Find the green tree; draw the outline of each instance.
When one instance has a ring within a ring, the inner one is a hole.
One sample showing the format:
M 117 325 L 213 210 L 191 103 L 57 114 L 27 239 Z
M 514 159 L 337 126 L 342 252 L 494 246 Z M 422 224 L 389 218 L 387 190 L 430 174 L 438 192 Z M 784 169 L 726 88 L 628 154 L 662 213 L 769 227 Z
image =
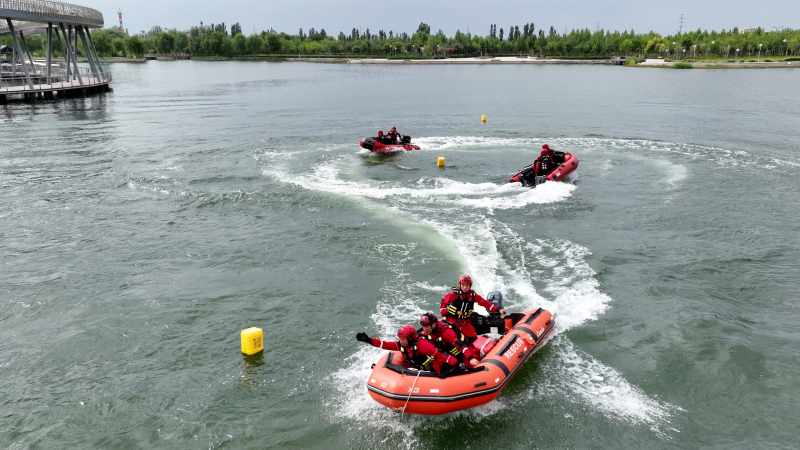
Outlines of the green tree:
M 155 48 L 159 54 L 169 54 L 174 52 L 175 40 L 174 35 L 162 31 L 155 34 L 154 38 L 155 40 Z
M 247 43 L 246 45 L 248 53 L 255 55 L 262 53 L 264 45 L 263 39 L 258 35 L 254 35 L 247 38 Z
M 111 41 L 112 51 L 115 56 L 124 56 L 125 54 L 125 50 L 124 39 L 122 38 L 116 38 Z
M 96 30 L 91 33 L 91 37 L 98 55 L 103 56 L 110 56 L 113 51 L 111 35 L 103 30 Z
M 267 41 L 266 43 L 268 48 L 268 52 L 272 54 L 276 54 L 282 51 L 284 47 L 283 43 L 284 41 L 278 34 L 274 33 L 270 33 L 267 37 Z
M 124 46 L 127 53 L 134 56 L 134 57 L 141 58 L 144 56 L 146 47 L 144 39 L 138 36 L 131 36 L 124 39 Z

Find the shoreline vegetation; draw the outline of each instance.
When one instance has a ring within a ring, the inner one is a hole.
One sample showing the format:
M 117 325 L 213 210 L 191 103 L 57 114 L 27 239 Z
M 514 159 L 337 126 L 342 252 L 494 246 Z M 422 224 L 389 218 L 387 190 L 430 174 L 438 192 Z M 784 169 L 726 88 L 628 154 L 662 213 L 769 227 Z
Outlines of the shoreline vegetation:
M 446 36 L 441 30 L 433 35 L 430 26 L 422 22 L 413 34 L 352 29 L 349 34 L 341 32 L 335 37 L 315 28 L 292 35 L 272 30 L 246 36 L 237 22 L 228 28 L 224 23 L 205 25 L 201 24 L 187 31 L 167 30 L 157 27 L 135 36 L 117 28 L 93 30 L 92 35 L 97 50 L 104 62 L 138 62 L 145 58 L 162 60 L 185 59 L 203 60 L 284 61 L 334 62 L 364 64 L 621 64 L 628 66 L 675 68 L 755 68 L 800 66 L 800 31 L 787 28 L 770 32 L 760 28 L 711 31 L 697 30 L 663 36 L 652 31 L 640 35 L 633 31 L 616 31 L 576 29 L 559 34 L 552 25 L 549 30 L 537 29 L 533 23 L 509 27 L 507 31 L 492 24 L 486 37 L 458 31 L 452 36 Z M 40 56 L 44 53 L 44 37 L 40 35 L 27 36 L 27 45 L 33 55 Z M 55 52 L 61 52 L 61 42 L 57 39 L 53 44 Z M 6 44 L 7 37 L 0 39 L 0 44 Z M 79 42 L 78 54 L 84 53 Z

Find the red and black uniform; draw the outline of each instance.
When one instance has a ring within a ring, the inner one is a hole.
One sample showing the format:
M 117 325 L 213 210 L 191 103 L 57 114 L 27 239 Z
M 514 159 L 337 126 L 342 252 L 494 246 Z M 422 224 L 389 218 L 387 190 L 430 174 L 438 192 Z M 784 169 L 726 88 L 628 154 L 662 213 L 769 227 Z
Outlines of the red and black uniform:
M 438 351 L 434 344 L 423 338 L 412 339 L 408 338 L 408 346 L 404 347 L 397 341 L 383 341 L 376 338 L 372 338 L 370 343 L 374 346 L 389 350 L 401 352 L 407 362 L 416 368 L 423 370 L 434 371 L 440 374 L 443 364 L 454 366 L 460 362 L 457 359 L 445 353 Z
M 434 343 L 438 349 L 455 357 L 462 360 L 465 365 L 471 366 L 470 360 L 474 358 L 479 360 L 478 353 L 471 344 L 466 343 L 464 334 L 450 323 L 443 321 L 438 321 L 432 325 L 432 333 L 429 335 L 423 331 L 423 338 L 424 338 Z
M 477 336 L 473 326 L 469 320 L 474 310 L 474 304 L 477 303 L 485 308 L 490 312 L 497 312 L 498 308 L 493 304 L 483 298 L 472 290 L 467 293 L 463 293 L 459 287 L 454 287 L 452 292 L 447 294 L 443 299 L 441 303 L 441 314 L 449 322 L 459 329 L 467 338 L 476 338 Z
M 399 134 L 397 131 L 391 131 L 386 134 L 386 136 L 387 140 L 392 144 L 398 144 Z
M 553 161 L 548 152 L 546 155 L 542 155 L 538 158 L 535 161 L 532 165 L 536 176 L 546 176 L 555 169 L 556 165 Z

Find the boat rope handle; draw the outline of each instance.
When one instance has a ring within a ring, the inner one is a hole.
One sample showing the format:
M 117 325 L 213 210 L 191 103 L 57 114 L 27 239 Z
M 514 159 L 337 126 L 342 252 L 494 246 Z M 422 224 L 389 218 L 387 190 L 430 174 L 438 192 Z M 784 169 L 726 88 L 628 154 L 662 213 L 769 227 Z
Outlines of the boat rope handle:
M 417 376 L 416 376 L 409 393 L 408 397 L 404 406 L 401 411 L 401 421 L 403 417 L 404 416 L 404 412 L 406 408 L 414 389 L 416 383 L 420 374 L 421 374 L 421 370 L 418 370 Z

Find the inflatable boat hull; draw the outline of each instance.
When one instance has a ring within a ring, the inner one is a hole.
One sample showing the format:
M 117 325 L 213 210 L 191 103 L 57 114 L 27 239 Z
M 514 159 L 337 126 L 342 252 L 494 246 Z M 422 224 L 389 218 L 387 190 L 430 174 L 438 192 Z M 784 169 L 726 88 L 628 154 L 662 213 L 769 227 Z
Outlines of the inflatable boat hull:
M 564 161 L 558 164 L 555 169 L 545 176 L 536 176 L 536 182 L 530 184 L 534 185 L 543 183 L 547 181 L 562 181 L 570 174 L 578 168 L 578 158 L 574 155 L 570 153 L 564 153 Z M 510 182 L 523 182 L 523 172 L 519 172 L 508 181 Z
M 540 308 L 526 313 L 512 328 L 508 330 L 476 367 L 464 373 L 442 376 L 432 372 L 420 372 L 407 365 L 399 352 L 388 352 L 375 365 L 367 383 L 369 394 L 374 400 L 393 410 L 412 414 L 431 415 L 445 414 L 486 404 L 495 398 L 529 357 L 544 344 L 552 332 L 555 322 L 551 313 Z
M 360 146 L 375 153 L 386 155 L 392 155 L 406 151 L 419 150 L 419 146 L 412 144 L 384 144 L 375 140 L 374 138 L 362 138 L 360 142 Z

